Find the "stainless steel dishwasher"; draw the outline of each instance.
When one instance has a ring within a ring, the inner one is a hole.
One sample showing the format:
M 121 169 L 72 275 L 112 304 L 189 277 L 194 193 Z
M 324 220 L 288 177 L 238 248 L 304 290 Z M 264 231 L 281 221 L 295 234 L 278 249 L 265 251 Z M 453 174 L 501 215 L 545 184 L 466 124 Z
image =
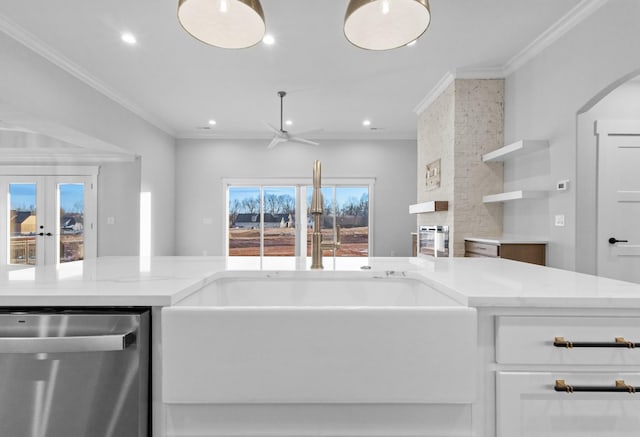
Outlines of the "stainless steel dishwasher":
M 58 308 L 22 309 L 0 309 L 0 436 L 23 437 L 147 437 L 149 432 L 149 311 L 140 309 L 62 309 Z

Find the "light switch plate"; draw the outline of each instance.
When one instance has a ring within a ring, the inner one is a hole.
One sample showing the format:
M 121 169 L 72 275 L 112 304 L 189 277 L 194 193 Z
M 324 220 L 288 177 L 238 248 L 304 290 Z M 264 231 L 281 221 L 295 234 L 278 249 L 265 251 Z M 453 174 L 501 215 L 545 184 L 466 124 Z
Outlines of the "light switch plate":
M 565 225 L 565 216 L 563 215 L 555 215 L 555 226 L 560 227 L 566 226 Z

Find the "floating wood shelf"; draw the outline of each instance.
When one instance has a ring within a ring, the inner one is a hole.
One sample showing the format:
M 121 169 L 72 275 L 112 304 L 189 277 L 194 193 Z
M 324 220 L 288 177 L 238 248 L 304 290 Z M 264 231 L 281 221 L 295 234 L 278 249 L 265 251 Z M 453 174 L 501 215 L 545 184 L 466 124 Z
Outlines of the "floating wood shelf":
M 409 213 L 412 214 L 423 213 L 427 213 L 439 211 L 448 211 L 448 201 L 431 201 L 410 205 L 409 208 Z
M 483 203 L 490 203 L 510 201 L 524 199 L 532 199 L 543 198 L 547 196 L 547 192 L 543 191 L 529 191 L 520 190 L 516 191 L 495 194 L 491 195 L 483 196 Z
M 509 159 L 521 156 L 541 150 L 548 147 L 548 141 L 544 140 L 521 140 L 485 154 L 481 157 L 483 162 L 503 162 Z

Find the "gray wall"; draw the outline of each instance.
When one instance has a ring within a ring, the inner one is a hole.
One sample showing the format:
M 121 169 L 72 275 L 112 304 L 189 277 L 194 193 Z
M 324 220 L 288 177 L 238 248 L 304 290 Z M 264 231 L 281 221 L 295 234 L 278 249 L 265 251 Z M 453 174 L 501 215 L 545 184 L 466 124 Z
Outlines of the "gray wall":
M 597 233 L 596 223 L 597 209 L 596 195 L 597 191 L 597 138 L 594 133 L 594 123 L 598 120 L 621 120 L 640 119 L 640 80 L 635 79 L 620 86 L 578 116 L 578 127 L 577 160 L 578 165 L 577 178 L 577 216 L 576 231 L 577 235 L 576 246 L 576 271 L 596 274 L 596 242 L 595 237 Z
M 375 256 L 411 256 L 411 242 L 410 233 L 415 230 L 415 218 L 408 214 L 408 205 L 416 202 L 416 141 L 391 140 L 387 141 L 325 140 L 317 147 L 294 144 L 283 144 L 270 151 L 265 150 L 269 140 L 178 140 L 176 156 L 176 185 L 177 255 L 222 255 L 224 251 L 224 196 L 222 178 L 311 178 L 314 159 L 322 160 L 322 178 L 375 178 L 374 192 L 373 241 Z M 211 223 L 205 224 L 203 219 L 211 219 Z
M 126 162 L 110 163 L 101 165 L 98 177 L 98 256 L 125 255 L 138 255 L 140 234 L 139 224 L 140 198 L 139 194 L 141 186 L 141 163 L 139 158 L 132 162 Z M 113 223 L 109 222 L 108 218 L 113 218 Z
M 507 77 L 505 91 L 505 144 L 522 139 L 546 139 L 550 141 L 547 187 L 550 191 L 547 213 L 534 223 L 525 219 L 539 214 L 541 206 L 535 202 L 510 202 L 505 204 L 504 233 L 526 236 L 546 235 L 550 239 L 548 263 L 552 266 L 572 270 L 576 268 L 576 174 L 577 114 L 589 101 L 616 82 L 640 68 L 640 57 L 638 53 L 640 4 L 637 0 L 617 0 L 609 2 L 529 62 Z M 537 164 L 529 160 L 516 160 L 509 171 L 505 168 L 505 192 L 526 181 L 526 176 L 537 174 Z M 565 192 L 553 192 L 555 181 L 570 179 L 570 189 Z M 553 216 L 564 213 L 566 227 L 553 227 Z
M 20 114 L 26 114 L 43 124 L 74 131 L 128 151 L 141 157 L 141 190 L 152 192 L 152 202 L 154 225 L 152 255 L 171 255 L 174 250 L 174 231 L 175 227 L 174 212 L 174 163 L 175 141 L 171 136 L 144 120 L 6 35 L 0 32 L 0 106 L 6 112 L 14 111 Z M 130 229 L 138 228 L 138 212 L 131 210 L 130 214 L 120 215 L 122 225 Z M 119 196 L 128 196 L 125 204 L 131 204 L 139 198 L 138 185 L 121 192 Z M 106 187 L 112 184 L 118 185 L 117 172 L 107 172 L 100 179 L 100 184 Z M 130 250 L 129 235 L 117 236 L 121 240 L 127 254 Z M 99 241 L 105 241 L 105 235 L 100 236 L 101 226 L 98 237 Z

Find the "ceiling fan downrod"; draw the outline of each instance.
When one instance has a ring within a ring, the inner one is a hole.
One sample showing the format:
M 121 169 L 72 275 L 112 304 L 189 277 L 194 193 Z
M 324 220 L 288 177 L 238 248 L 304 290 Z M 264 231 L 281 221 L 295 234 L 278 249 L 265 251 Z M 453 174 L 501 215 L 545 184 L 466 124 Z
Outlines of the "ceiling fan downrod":
M 283 99 L 285 95 L 286 97 L 286 92 L 284 91 L 278 91 L 278 95 L 279 95 L 281 101 L 280 106 L 280 131 L 284 133 L 286 133 L 286 132 L 283 128 Z

